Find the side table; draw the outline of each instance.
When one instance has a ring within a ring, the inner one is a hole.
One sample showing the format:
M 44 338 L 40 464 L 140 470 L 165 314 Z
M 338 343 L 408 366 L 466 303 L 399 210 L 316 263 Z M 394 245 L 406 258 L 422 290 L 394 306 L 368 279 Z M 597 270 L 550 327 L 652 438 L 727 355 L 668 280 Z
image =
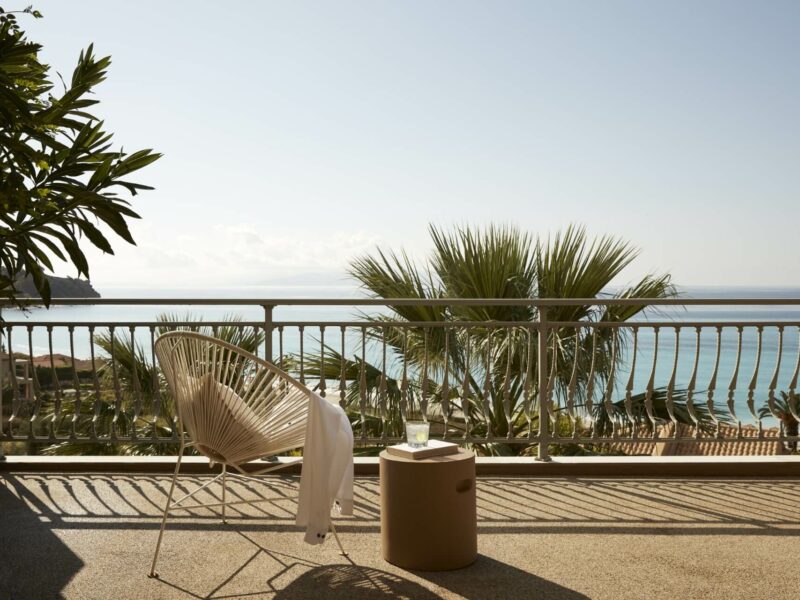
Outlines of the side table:
M 408 569 L 434 571 L 459 569 L 467 566 L 477 559 L 475 457 L 471 451 L 460 449 L 457 454 L 416 460 L 403 458 L 384 451 L 380 453 L 380 490 L 382 549 L 384 559 L 397 566 Z

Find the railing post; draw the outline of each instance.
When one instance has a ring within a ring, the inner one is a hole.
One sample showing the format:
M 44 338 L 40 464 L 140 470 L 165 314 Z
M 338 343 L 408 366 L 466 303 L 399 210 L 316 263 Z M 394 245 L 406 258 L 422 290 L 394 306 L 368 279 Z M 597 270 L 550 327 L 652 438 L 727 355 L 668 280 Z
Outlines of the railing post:
M 540 305 L 538 312 L 539 318 L 537 358 L 538 366 L 539 435 L 537 460 L 550 461 L 548 445 L 550 437 L 549 428 L 549 413 L 547 405 L 548 376 L 547 343 L 548 336 L 547 317 L 547 307 Z
M 13 385 L 14 382 L 10 370 L 16 368 L 13 359 L 13 355 L 10 347 L 6 351 L 4 342 L 4 333 L 2 313 L 2 307 L 0 307 L 0 461 L 5 461 L 4 446 L 2 440 L 4 436 L 3 425 L 4 420 L 3 407 L 3 400 L 2 395 L 6 376 L 5 369 L 5 360 L 2 356 L 3 350 L 7 352 L 9 368 L 9 379 Z M 9 428 L 12 426 L 9 423 Z
M 272 343 L 272 335 L 274 327 L 273 322 L 273 313 L 274 305 L 262 305 L 265 313 L 264 318 L 265 340 L 265 361 L 274 362 Z

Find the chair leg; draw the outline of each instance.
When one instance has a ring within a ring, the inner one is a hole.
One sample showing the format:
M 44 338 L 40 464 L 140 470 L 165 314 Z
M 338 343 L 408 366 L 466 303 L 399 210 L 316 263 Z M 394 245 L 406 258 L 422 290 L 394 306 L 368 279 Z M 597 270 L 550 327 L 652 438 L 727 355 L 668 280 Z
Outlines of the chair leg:
M 333 521 L 331 521 L 330 527 L 336 541 L 338 545 L 340 550 L 340 554 L 343 556 L 348 556 L 348 554 L 345 550 L 341 542 L 335 527 Z
M 227 465 L 223 463 L 222 468 L 222 505 L 221 509 L 222 517 L 222 523 L 225 524 L 227 523 L 226 516 L 226 496 L 227 470 L 226 472 Z
M 182 458 L 183 452 L 183 443 L 181 446 L 172 480 L 171 483 L 162 519 L 160 530 L 150 571 L 149 576 L 152 578 L 159 577 L 155 570 L 158 557 L 163 536 L 171 503 Z

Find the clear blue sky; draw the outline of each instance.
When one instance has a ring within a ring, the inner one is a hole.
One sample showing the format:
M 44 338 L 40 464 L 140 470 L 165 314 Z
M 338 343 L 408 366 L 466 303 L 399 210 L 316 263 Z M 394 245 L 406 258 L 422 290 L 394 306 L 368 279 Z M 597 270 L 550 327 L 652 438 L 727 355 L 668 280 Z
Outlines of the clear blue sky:
M 650 271 L 671 271 L 679 284 L 797 285 L 800 281 L 800 2 L 555 2 L 177 2 L 47 1 L 35 2 L 46 18 L 26 25 L 31 38 L 45 44 L 44 58 L 67 76 L 81 48 L 94 41 L 97 51 L 114 57 L 109 79 L 99 88 L 100 114 L 125 148 L 154 147 L 166 156 L 138 177 L 158 188 L 134 200 L 144 220 L 134 228 L 140 247 L 120 250 L 118 257 L 93 256 L 93 279 L 97 285 L 233 285 L 291 280 L 341 282 L 348 259 L 379 244 L 425 254 L 428 223 L 514 223 L 533 232 L 552 232 L 571 222 L 585 223 L 593 233 L 616 233 L 644 250 L 626 280 Z

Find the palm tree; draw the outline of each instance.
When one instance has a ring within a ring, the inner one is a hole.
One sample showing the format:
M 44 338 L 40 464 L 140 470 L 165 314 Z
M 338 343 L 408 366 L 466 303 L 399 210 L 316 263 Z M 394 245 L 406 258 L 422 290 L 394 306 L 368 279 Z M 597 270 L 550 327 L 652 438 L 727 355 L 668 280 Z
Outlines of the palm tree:
M 384 376 L 379 365 L 363 365 L 370 378 L 361 377 L 362 359 L 348 360 L 329 348 L 324 359 L 310 360 L 310 374 L 339 378 L 343 363 L 348 383 L 346 405 L 356 421 L 366 398 L 369 415 L 380 414 L 383 424 L 369 419 L 362 425 L 370 436 L 388 428 L 395 433 L 401 430 L 403 413 L 416 405 L 433 415 L 434 426 L 447 429 L 450 435 L 492 436 L 496 439 L 524 437 L 537 426 L 537 381 L 531 376 L 537 349 L 529 325 L 542 317 L 537 308 L 526 306 L 390 306 L 388 315 L 363 315 L 375 326 L 369 329 L 373 344 L 385 342 L 394 361 Z M 669 275 L 649 275 L 613 294 L 605 292 L 638 254 L 636 247 L 608 235 L 591 240 L 583 227 L 571 226 L 551 237 L 534 237 L 512 226 L 458 227 L 451 231 L 429 227 L 434 250 L 424 264 L 418 265 L 405 253 L 382 250 L 354 259 L 349 272 L 372 298 L 450 298 L 665 298 L 676 294 Z M 596 328 L 594 337 L 583 328 L 550 328 L 547 342 L 548 362 L 552 369 L 556 415 L 562 407 L 571 381 L 574 398 L 579 404 L 585 399 L 592 371 L 594 383 L 605 384 L 613 377 L 612 354 L 619 362 L 624 353 L 610 351 L 625 345 L 625 336 L 609 328 Z M 548 321 L 590 323 L 628 321 L 644 309 L 644 305 L 599 307 L 590 303 L 548 308 Z M 490 323 L 468 327 L 427 327 L 382 325 L 391 321 L 417 322 Z M 486 454 L 507 454 L 527 451 L 524 446 L 498 442 L 478 446 Z M 520 323 L 518 328 L 491 327 L 492 320 Z
M 800 429 L 800 422 L 797 418 L 800 414 L 800 395 L 791 391 L 788 392 L 780 391 L 780 398 L 772 398 L 768 405 L 762 407 L 759 411 L 759 416 L 761 419 L 774 416 L 769 404 L 774 404 L 775 415 L 778 417 L 782 428 L 786 436 L 798 436 Z M 793 452 L 797 451 L 797 441 L 788 442 L 789 449 Z
M 665 386 L 653 390 L 649 400 L 652 404 L 653 415 L 657 415 L 655 424 L 649 418 L 646 407 L 648 400 L 647 393 L 633 394 L 627 399 L 621 399 L 611 403 L 611 411 L 601 404 L 597 404 L 592 407 L 593 425 L 593 433 L 600 437 L 610 437 L 616 433 L 621 436 L 629 437 L 636 433 L 653 434 L 653 429 L 661 425 L 666 425 L 671 421 L 659 415 L 669 415 L 668 402 L 671 398 L 675 418 L 678 423 L 689 424 L 693 423 L 688 405 L 688 391 L 683 389 L 670 391 Z M 730 422 L 730 417 L 720 412 L 711 413 L 705 404 L 697 403 L 692 405 L 701 432 L 708 434 L 714 431 L 714 417 L 723 422 Z M 628 413 L 629 409 L 632 417 Z
M 172 437 L 177 440 L 177 416 L 169 389 L 165 386 L 161 370 L 149 357 L 141 345 L 132 341 L 129 335 L 125 336 L 105 331 L 94 338 L 95 343 L 103 352 L 94 389 L 81 404 L 75 425 L 78 437 L 86 438 L 92 434 L 107 436 L 112 435 L 129 436 L 135 431 L 140 441 L 135 443 L 99 443 L 87 444 L 68 441 L 50 445 L 41 451 L 45 454 L 70 454 L 160 455 L 177 453 L 178 444 L 157 440 Z M 161 314 L 157 320 L 164 323 L 154 331 L 158 335 L 174 330 L 192 331 L 214 336 L 255 354 L 264 341 L 263 330 L 244 327 L 239 324 L 242 320 L 240 316 L 223 317 L 224 325 L 215 327 L 202 323 L 202 319 L 189 315 Z M 76 414 L 61 410 L 57 417 L 51 400 L 45 410 L 45 421 L 70 422 Z M 176 327 L 168 325 L 175 322 L 193 323 Z

